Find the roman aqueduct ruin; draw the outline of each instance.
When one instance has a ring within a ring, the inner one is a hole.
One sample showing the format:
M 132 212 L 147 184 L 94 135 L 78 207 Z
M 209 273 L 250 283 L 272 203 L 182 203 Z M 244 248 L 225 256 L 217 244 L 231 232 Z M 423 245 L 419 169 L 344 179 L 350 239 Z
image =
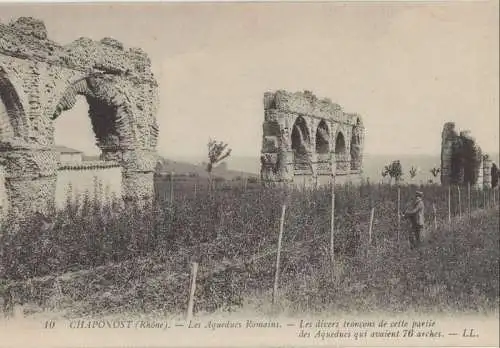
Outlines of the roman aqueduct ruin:
M 143 50 L 134 48 L 127 49 L 118 41 L 106 37 L 98 42 L 84 37 L 64 46 L 49 39 L 44 23 L 30 17 L 22 17 L 6 25 L 0 23 L 0 164 L 5 174 L 5 182 L 10 208 L 13 214 L 24 214 L 31 211 L 45 212 L 53 208 L 58 162 L 58 154 L 54 147 L 54 120 L 75 105 L 77 96 L 84 96 L 89 106 L 89 114 L 102 160 L 117 162 L 122 168 L 122 188 L 124 200 L 147 200 L 153 196 L 153 174 L 156 161 L 156 150 L 158 131 L 156 116 L 158 101 L 158 85 L 151 71 L 151 62 Z
M 492 180 L 492 163 L 491 159 L 488 155 L 483 153 L 480 147 L 476 142 L 475 138 L 471 135 L 470 131 L 463 131 L 457 132 L 455 123 L 451 122 L 446 122 L 443 127 L 441 149 L 441 183 L 444 185 L 461 185 L 468 184 L 480 188 L 491 188 Z
M 263 182 L 292 184 L 299 185 L 304 184 L 308 186 L 328 184 L 332 177 L 353 179 L 360 176 L 363 162 L 364 128 L 361 115 L 345 113 L 339 105 L 327 99 L 319 99 L 309 91 L 292 93 L 282 90 L 265 93 L 264 100 L 265 119 L 263 125 L 263 138 L 261 158 L 261 177 Z

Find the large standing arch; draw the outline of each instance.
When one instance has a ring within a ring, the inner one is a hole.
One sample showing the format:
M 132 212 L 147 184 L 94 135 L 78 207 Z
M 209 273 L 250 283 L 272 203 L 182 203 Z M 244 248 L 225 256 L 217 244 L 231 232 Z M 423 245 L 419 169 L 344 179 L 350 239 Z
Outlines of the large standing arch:
M 108 37 L 97 42 L 83 37 L 64 47 L 49 40 L 44 23 L 30 17 L 23 17 L 7 25 L 0 24 L 1 37 L 0 44 L 0 95 L 5 115 L 0 118 L 0 162 L 5 166 L 7 191 L 13 211 L 21 215 L 34 210 L 39 211 L 52 209 L 55 190 L 55 182 L 58 166 L 58 154 L 54 148 L 54 128 L 52 123 L 60 114 L 74 106 L 79 94 L 85 98 L 89 106 L 89 113 L 97 144 L 101 150 L 103 159 L 116 161 L 122 165 L 122 185 L 123 197 L 128 200 L 150 200 L 153 196 L 153 176 L 156 159 L 156 149 L 158 133 L 156 118 L 158 99 L 158 85 L 151 71 L 151 59 L 140 49 L 127 49 L 117 40 Z M 16 94 L 8 75 L 21 83 L 22 93 Z

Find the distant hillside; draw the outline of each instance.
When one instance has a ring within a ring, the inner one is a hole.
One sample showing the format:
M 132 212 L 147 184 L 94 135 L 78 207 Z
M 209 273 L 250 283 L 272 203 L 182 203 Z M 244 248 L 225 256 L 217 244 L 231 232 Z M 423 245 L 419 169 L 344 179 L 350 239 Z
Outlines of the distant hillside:
M 410 179 L 409 171 L 413 165 L 417 169 L 417 175 L 412 181 L 416 183 L 424 183 L 433 178 L 430 170 L 435 167 L 440 167 L 440 155 L 384 155 L 364 154 L 363 176 L 374 182 L 378 182 L 382 180 L 381 172 L 385 166 L 395 160 L 400 160 L 404 173 L 403 180 L 409 183 Z M 244 157 L 232 156 L 226 160 L 221 168 L 214 169 L 215 175 L 230 179 L 239 176 L 258 176 L 260 171 L 260 161 L 258 157 Z M 176 173 L 198 173 L 199 176 L 206 177 L 206 164 L 202 164 L 204 159 L 195 157 L 181 157 L 175 160 L 165 160 L 163 167 L 163 171 L 168 172 L 173 170 Z M 490 155 L 494 163 L 500 163 L 499 153 Z M 223 167 L 227 165 L 227 170 Z M 439 182 L 439 175 L 437 179 Z
M 172 160 L 161 157 L 157 166 L 157 172 L 164 174 L 169 174 L 172 172 L 178 175 L 184 175 L 202 177 L 209 177 L 206 168 L 207 164 L 204 162 L 199 162 L 195 161 L 189 162 L 189 160 Z M 255 177 L 256 173 L 242 171 L 237 169 L 230 169 L 227 162 L 222 162 L 212 170 L 214 176 L 223 178 L 227 180 L 231 180 L 240 177 Z

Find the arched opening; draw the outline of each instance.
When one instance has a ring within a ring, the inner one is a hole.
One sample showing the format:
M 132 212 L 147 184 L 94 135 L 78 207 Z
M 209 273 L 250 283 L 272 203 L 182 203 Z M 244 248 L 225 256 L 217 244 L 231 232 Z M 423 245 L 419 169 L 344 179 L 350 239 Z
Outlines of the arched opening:
M 329 150 L 329 132 L 328 127 L 325 121 L 323 120 L 322 119 L 318 126 L 316 132 L 316 152 L 319 154 L 328 154 Z
M 317 156 L 318 168 L 320 170 L 326 170 L 329 168 L 330 156 L 330 140 L 329 129 L 327 123 L 323 120 L 321 120 L 317 128 L 316 133 L 316 148 L 315 146 Z
M 344 135 L 340 132 L 337 133 L 335 144 L 335 152 L 336 166 L 337 170 L 341 171 L 345 169 L 346 155 L 346 147 Z
M 103 151 L 113 147 L 118 149 L 124 142 L 128 144 L 133 143 L 133 139 L 129 139 L 133 134 L 129 126 L 125 108 L 123 105 L 120 105 L 121 98 L 115 98 L 112 86 L 105 82 L 106 87 L 101 86 L 99 79 L 90 77 L 79 80 L 68 87 L 65 91 L 51 116 L 53 120 L 57 119 L 62 113 L 73 109 L 77 103 L 79 96 L 84 96 L 88 106 L 88 113 L 96 141 L 95 145 Z M 101 89 L 105 91 L 107 95 L 103 95 Z
M 9 79 L 6 72 L 0 67 L 0 141 L 10 138 L 23 136 L 24 126 L 24 121 L 25 113 L 18 95 L 14 86 Z
M 26 126 L 25 113 L 19 96 L 14 85 L 10 80 L 5 70 L 0 67 L 0 143 L 3 142 L 7 143 L 15 138 L 20 138 L 24 140 L 26 133 Z M 6 217 L 9 210 L 10 201 L 7 180 L 7 169 L 2 165 L 2 161 L 0 161 L 0 220 Z M 0 150 L 0 158 L 1 160 L 3 154 Z M 6 151 L 5 147 L 1 150 Z
M 119 162 L 110 161 L 105 152 L 113 151 L 117 154 L 116 159 L 120 158 L 121 140 L 126 139 L 131 133 L 127 127 L 127 115 L 123 115 L 122 105 L 111 104 L 109 96 L 103 95 L 99 89 L 99 81 L 86 78 L 75 82 L 66 89 L 55 107 L 51 117 L 55 122 L 54 142 L 55 146 L 55 151 L 59 152 L 59 169 L 57 178 L 55 204 L 62 209 L 68 200 L 75 202 L 87 195 L 92 200 L 102 203 L 113 197 L 122 197 L 122 169 Z M 110 93 L 114 86 L 107 86 L 105 90 Z
M 54 145 L 63 146 L 77 150 L 82 151 L 86 159 L 88 158 L 99 159 L 101 152 L 96 143 L 96 137 L 92 125 L 91 119 L 89 115 L 89 106 L 84 96 L 77 96 L 77 100 L 75 104 L 71 109 L 64 111 L 62 117 L 58 117 L 54 124 Z M 78 131 L 73 130 L 78 129 Z
M 291 147 L 294 154 L 294 160 L 295 168 L 298 169 L 309 168 L 310 164 L 310 160 L 308 157 L 308 152 L 310 144 L 310 137 L 308 129 L 307 124 L 304 118 L 299 116 L 296 120 L 293 126 L 291 137 Z

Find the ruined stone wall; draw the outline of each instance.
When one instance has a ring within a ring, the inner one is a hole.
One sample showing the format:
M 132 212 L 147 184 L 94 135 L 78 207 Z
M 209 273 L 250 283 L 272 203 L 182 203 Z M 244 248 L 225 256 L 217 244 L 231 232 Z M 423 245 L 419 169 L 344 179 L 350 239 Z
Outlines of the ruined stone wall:
M 54 148 L 54 121 L 61 113 L 74 107 L 78 95 L 85 97 L 89 105 L 89 114 L 98 145 L 102 151 L 104 159 L 116 161 L 123 167 L 123 185 L 130 191 L 124 193 L 130 197 L 152 197 L 152 174 L 155 166 L 158 129 L 156 118 L 158 103 L 158 87 L 151 70 L 150 58 L 139 48 L 125 48 L 119 41 L 107 37 L 97 42 L 83 37 L 64 47 L 50 40 L 44 23 L 36 19 L 23 17 L 6 25 L 0 23 L 0 163 L 6 169 L 6 185 L 10 203 L 17 212 L 50 209 L 51 201 L 50 197 L 54 197 L 58 162 L 58 156 Z M 29 198 L 32 209 L 25 205 Z
M 292 93 L 282 90 L 274 92 L 268 92 L 264 94 L 264 112 L 263 135 L 261 158 L 261 177 L 264 182 L 282 182 L 289 183 L 304 182 L 308 185 L 326 181 L 318 177 L 337 175 L 359 175 L 362 170 L 362 157 L 364 142 L 364 128 L 361 117 L 356 114 L 345 113 L 340 106 L 328 99 L 319 99 L 309 91 Z
M 444 125 L 442 133 L 441 156 L 441 183 L 444 185 L 459 185 L 470 184 L 477 187 L 491 187 L 491 160 L 484 154 L 474 138 L 469 131 L 462 131 L 458 133 L 453 122 L 448 122 Z

